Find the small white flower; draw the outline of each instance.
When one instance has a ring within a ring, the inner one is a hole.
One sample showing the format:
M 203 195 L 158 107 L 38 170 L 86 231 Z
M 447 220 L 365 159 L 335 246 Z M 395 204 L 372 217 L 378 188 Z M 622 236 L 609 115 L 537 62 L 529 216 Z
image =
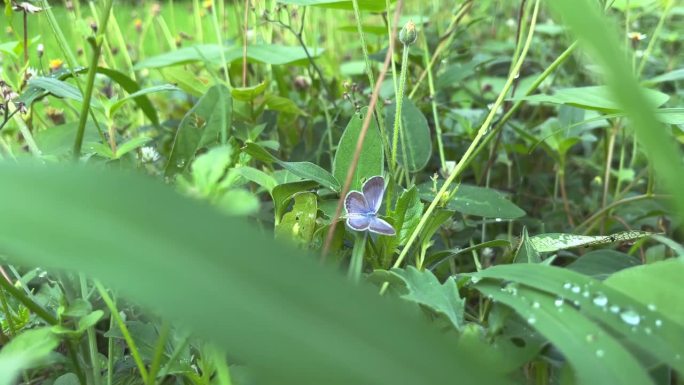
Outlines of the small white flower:
M 141 158 L 142 162 L 147 163 L 154 162 L 160 159 L 160 155 L 154 147 L 148 146 L 146 146 L 141 148 Z

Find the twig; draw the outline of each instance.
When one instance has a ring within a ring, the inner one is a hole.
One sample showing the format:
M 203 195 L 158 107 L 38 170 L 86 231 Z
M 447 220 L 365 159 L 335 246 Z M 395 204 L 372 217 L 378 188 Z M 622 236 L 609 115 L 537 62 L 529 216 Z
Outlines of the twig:
M 345 198 L 350 188 L 355 171 L 357 167 L 363 146 L 364 141 L 379 97 L 379 93 L 390 64 L 394 49 L 394 38 L 396 35 L 399 18 L 403 4 L 403 0 L 398 0 L 395 7 L 392 33 L 390 37 L 389 49 L 386 54 L 382 69 L 376 82 L 371 97 L 370 101 L 357 142 L 353 158 L 348 170 L 344 184 L 339 198 L 334 216 L 332 217 L 331 224 L 326 235 L 321 258 L 324 262 L 328 253 L 339 218 L 341 214 Z

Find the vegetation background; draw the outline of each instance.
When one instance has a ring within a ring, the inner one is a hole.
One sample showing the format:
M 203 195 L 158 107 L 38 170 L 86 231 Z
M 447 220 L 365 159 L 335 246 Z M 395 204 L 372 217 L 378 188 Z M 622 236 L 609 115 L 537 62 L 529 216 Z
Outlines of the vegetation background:
M 684 6 L 675 0 L 541 0 L 496 1 L 312 0 L 117 2 L 112 1 L 23 2 L 4 0 L 0 53 L 0 385 L 309 384 L 684 384 L 683 216 L 684 58 L 681 49 Z M 383 176 L 380 209 L 366 209 L 366 218 L 386 220 L 395 230 L 394 236 L 355 230 L 345 220 L 356 212 L 344 201 L 374 176 Z

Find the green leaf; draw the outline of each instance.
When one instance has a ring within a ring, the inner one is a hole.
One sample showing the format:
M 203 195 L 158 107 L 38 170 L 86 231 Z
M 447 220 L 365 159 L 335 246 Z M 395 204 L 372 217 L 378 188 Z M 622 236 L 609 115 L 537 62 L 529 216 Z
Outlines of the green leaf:
M 472 275 L 475 283 L 484 278 L 495 279 L 517 285 L 510 290 L 503 290 L 522 296 L 520 284 L 538 290 L 546 292 L 553 303 L 549 308 L 559 313 L 562 319 L 569 312 L 577 311 L 597 321 L 611 332 L 628 338 L 629 344 L 634 345 L 647 352 L 661 362 L 671 366 L 681 373 L 684 372 L 684 360 L 676 358 L 684 356 L 684 346 L 679 341 L 684 340 L 684 328 L 665 314 L 643 304 L 599 281 L 570 270 L 542 264 L 514 264 L 494 266 Z M 575 339 L 586 334 L 575 334 Z M 501 291 L 500 285 L 497 285 L 496 291 Z M 552 342 L 552 337 L 545 334 Z M 605 358 L 609 355 L 606 349 Z M 619 367 L 612 370 L 619 371 Z M 527 314 L 522 315 L 527 318 Z
M 73 100 L 80 102 L 83 102 L 83 96 L 78 88 L 64 81 L 50 77 L 37 77 L 29 79 L 28 86 L 44 90 L 56 96 Z M 19 100 L 23 102 L 23 99 Z
M 335 191 L 339 191 L 341 187 L 337 179 L 332 175 L 321 167 L 309 162 L 288 162 L 282 161 L 276 158 L 267 151 L 255 143 L 247 143 L 243 149 L 247 153 L 255 158 L 265 162 L 276 163 L 294 174 L 306 179 L 318 182 L 320 184 Z
M 680 68 L 654 77 L 644 81 L 643 83 L 650 85 L 656 84 L 664 82 L 678 81 L 684 79 L 684 68 Z
M 258 197 L 249 191 L 242 189 L 232 189 L 225 192 L 218 201 L 218 207 L 225 213 L 232 216 L 244 216 L 253 214 L 258 211 L 260 204 Z
M 349 10 L 353 10 L 353 5 L 351 0 L 278 0 L 279 3 L 289 4 L 301 6 L 316 6 L 325 8 L 329 8 Z M 358 6 L 360 10 L 376 12 L 381 12 L 386 10 L 386 0 L 358 0 Z M 390 3 L 393 3 L 397 0 L 390 0 Z
M 219 184 L 229 166 L 232 164 L 233 156 L 233 148 L 230 146 L 220 146 L 211 149 L 206 153 L 196 158 L 191 167 L 192 182 L 196 190 L 200 196 L 209 196 L 219 188 Z
M 281 222 L 275 228 L 275 232 L 276 238 L 293 240 L 298 244 L 303 246 L 310 243 L 316 226 L 317 202 L 317 198 L 315 194 L 311 193 L 300 193 L 294 196 L 294 205 L 291 211 L 284 215 Z
M 177 130 L 164 174 L 168 176 L 184 171 L 199 149 L 218 141 L 220 134 L 229 132 L 232 118 L 232 101 L 229 90 L 224 85 L 216 85 L 209 89 L 206 93 L 184 117 Z
M 156 68 L 160 68 L 206 60 L 212 62 L 220 60 L 221 54 L 222 46 L 215 44 L 202 44 L 185 47 L 155 56 L 144 59 L 136 63 L 133 68 L 136 70 Z
M 524 211 L 505 197 L 505 195 L 497 190 L 464 184 L 460 184 L 455 194 L 447 203 L 448 208 L 465 214 L 490 218 L 498 218 L 504 220 L 509 220 L 519 218 L 525 215 Z M 428 201 L 432 201 L 435 196 L 432 182 L 425 182 L 418 187 L 421 192 L 421 198 Z
M 614 274 L 605 280 L 605 284 L 631 297 L 652 309 L 656 309 L 684 327 L 684 293 L 681 289 L 681 283 L 684 276 L 684 262 L 678 259 L 671 259 L 663 261 L 622 270 Z
M 405 99 L 402 104 L 402 118 L 403 130 L 398 139 L 397 161 L 404 166 L 411 172 L 416 172 L 422 170 L 427 164 L 432 154 L 432 142 L 429 129 L 426 118 L 423 114 L 409 99 Z M 392 143 L 393 133 L 393 128 L 396 110 L 395 103 L 387 106 L 385 112 L 387 117 L 386 121 L 386 132 L 388 136 L 389 143 Z M 404 145 L 406 149 L 406 154 L 404 157 Z M 405 157 L 408 163 L 404 165 Z
M 122 87 L 129 95 L 135 94 L 141 91 L 141 87 L 137 82 L 121 72 L 108 68 L 98 67 L 97 72 L 107 76 Z M 159 126 L 159 119 L 157 114 L 157 110 L 152 104 L 146 94 L 139 94 L 133 98 L 134 101 L 147 117 L 155 126 Z
M 136 149 L 143 146 L 152 140 L 152 138 L 142 136 L 144 137 L 139 137 L 131 139 L 123 143 L 118 146 L 116 151 L 115 158 L 120 158 L 127 153 Z
M 33 136 L 38 146 L 45 155 L 51 155 L 60 156 L 71 152 L 76 135 L 78 122 L 73 122 L 64 124 L 53 126 L 43 130 L 37 130 Z M 84 137 L 84 148 L 88 148 L 97 143 L 100 143 L 101 138 L 94 123 L 88 122 L 86 125 Z
M 464 312 L 465 300 L 460 298 L 457 286 L 454 277 L 449 277 L 442 285 L 437 279 L 429 270 L 420 271 L 410 265 L 406 270 L 396 268 L 391 270 L 391 273 L 402 279 L 408 291 L 402 298 L 425 306 L 433 310 L 446 316 L 458 331 L 464 327 Z
M 169 84 L 163 85 L 155 86 L 140 90 L 130 94 L 118 100 L 112 104 L 109 108 L 109 116 L 113 116 L 123 105 L 126 102 L 132 99 L 135 100 L 143 95 L 147 95 L 153 93 L 165 91 L 176 91 L 180 88 Z
M 42 364 L 59 344 L 59 340 L 48 327 L 24 331 L 18 335 L 0 350 L 0 378 L 0 385 L 12 385 L 22 371 L 36 366 Z
M 299 108 L 295 102 L 290 99 L 283 97 L 271 94 L 267 94 L 265 98 L 265 105 L 268 110 L 278 111 L 286 114 L 306 116 L 308 115 L 306 112 Z
M 602 280 L 621 270 L 639 265 L 641 263 L 636 258 L 614 250 L 606 249 L 601 250 L 594 250 L 583 255 L 575 261 L 566 266 L 567 268 L 594 278 Z
M 554 304 L 554 298 L 532 289 L 522 287 L 513 292 L 501 289 L 500 285 L 489 282 L 483 282 L 475 285 L 477 289 L 494 300 L 512 308 L 535 329 L 546 338 L 565 356 L 572 366 L 580 384 L 620 384 L 649 385 L 653 384 L 645 368 L 612 336 L 571 306 L 563 306 L 561 311 Z
M 67 373 L 58 377 L 54 382 L 53 385 L 80 385 L 80 382 L 78 378 L 75 374 L 71 373 Z
M 162 68 L 162 74 L 165 80 L 174 84 L 178 85 L 179 88 L 191 95 L 195 97 L 200 97 L 206 93 L 210 87 L 208 79 L 205 78 L 195 72 L 180 67 Z
M 268 81 L 264 81 L 254 86 L 241 88 L 235 88 L 231 89 L 231 94 L 233 99 L 241 101 L 252 101 L 257 97 L 265 92 L 268 86 Z
M 289 202 L 294 195 L 300 192 L 310 190 L 320 185 L 314 181 L 299 181 L 297 182 L 285 183 L 277 185 L 272 189 L 271 193 L 274 203 L 274 207 L 276 223 L 280 220 Z
M 407 242 L 409 237 L 418 224 L 422 215 L 424 206 L 420 199 L 417 188 L 414 185 L 412 188 L 403 192 L 400 196 L 397 201 L 395 210 L 392 213 L 392 218 L 394 219 L 394 223 L 398 230 L 397 237 L 389 238 L 395 240 L 398 245 L 403 245 Z
M 515 99 L 526 100 L 532 102 L 540 102 L 558 104 L 566 104 L 586 109 L 605 111 L 620 111 L 622 109 L 607 87 L 603 86 L 591 86 L 587 87 L 568 88 L 556 90 L 553 95 L 541 94 L 520 97 Z M 656 106 L 661 106 L 669 100 L 669 95 L 653 90 L 644 88 L 640 91 L 649 99 L 649 104 Z
M 549 252 L 553 252 L 566 249 L 578 247 L 603 245 L 636 240 L 650 235 L 652 233 L 640 231 L 625 231 L 606 236 L 590 236 L 559 233 L 551 233 L 536 235 L 530 237 L 530 242 L 535 249 L 540 253 Z
M 140 175 L 67 165 L 51 167 L 0 163 L 0 180 L 11 180 L 0 191 L 0 250 L 12 263 L 41 266 L 47 269 L 76 270 L 95 277 L 124 296 L 179 325 L 191 328 L 193 334 L 222 347 L 257 373 L 261 384 L 372 384 L 413 385 L 418 383 L 445 384 L 457 378 L 464 383 L 503 384 L 513 383 L 486 356 L 462 349 L 447 335 L 436 330 L 423 319 L 389 298 L 378 298 L 376 290 L 360 285 L 352 285 L 338 272 L 321 264 L 318 260 L 277 242 L 248 222 L 220 214 L 204 203 L 181 197 L 169 186 Z
M 362 149 L 359 158 L 358 165 L 354 173 L 351 186 L 351 190 L 360 190 L 364 181 L 373 176 L 383 175 L 384 167 L 384 155 L 382 139 L 378 126 L 374 119 L 371 119 L 371 123 L 366 134 Z M 336 151 L 333 166 L 333 176 L 339 181 L 345 181 L 355 153 L 358 139 L 362 128 L 364 117 L 368 109 L 364 107 L 359 114 L 354 114 L 341 137 Z
M 266 189 L 270 193 L 277 185 L 277 181 L 270 175 L 262 171 L 252 167 L 246 166 L 242 166 L 240 167 L 236 167 L 234 170 L 237 174 L 248 180 L 253 182 Z
M 514 259 L 514 263 L 541 263 L 541 257 L 538 252 L 535 248 L 530 241 L 527 229 L 526 227 L 523 227 L 523 231 L 521 239 L 520 244 L 517 249 Z

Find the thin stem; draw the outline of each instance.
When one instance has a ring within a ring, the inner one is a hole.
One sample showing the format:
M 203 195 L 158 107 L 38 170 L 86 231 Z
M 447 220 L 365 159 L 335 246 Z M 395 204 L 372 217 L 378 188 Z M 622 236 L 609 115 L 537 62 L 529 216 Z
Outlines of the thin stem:
M 229 70 L 229 64 L 226 59 L 222 35 L 218 18 L 218 9 L 216 6 L 216 1 L 212 0 L 211 12 L 212 16 L 212 23 L 214 27 L 217 41 L 220 49 L 220 55 L 223 67 L 224 75 L 224 79 L 228 88 L 231 89 L 230 77 Z M 246 86 L 246 78 L 243 78 L 243 87 Z
M 83 140 L 94 87 L 94 82 L 100 55 L 104 38 L 104 31 L 106 31 L 112 8 L 113 0 L 106 0 L 105 7 L 105 12 L 103 13 L 98 34 L 95 38 L 90 40 L 93 50 L 91 65 L 88 70 L 88 74 L 86 82 L 86 86 L 76 137 L 73 148 L 73 156 L 77 161 L 80 157 L 81 149 Z
M 488 131 L 498 109 L 502 104 L 512 85 L 514 80 L 522 65 L 530 47 L 536 24 L 539 6 L 539 0 L 536 0 L 530 26 L 525 45 L 516 64 L 510 73 L 506 82 L 503 88 L 478 132 L 464 155 L 446 180 L 425 212 L 403 248 L 393 267 L 399 267 L 407 255 L 412 246 L 443 196 L 447 193 L 451 185 L 458 176 L 464 171 L 467 161 L 472 154 L 482 138 Z M 384 293 L 387 289 L 389 283 L 385 282 L 382 287 L 380 293 Z
M 393 135 L 390 167 L 395 170 L 397 166 L 397 156 L 399 132 L 402 119 L 402 110 L 403 96 L 407 73 L 408 61 L 409 45 L 404 44 L 402 58 L 402 65 L 400 74 L 399 87 L 396 96 L 396 107 L 393 125 Z M 404 167 L 409 167 L 405 163 Z
M 117 308 L 114 302 L 105 289 L 97 280 L 94 283 L 100 295 L 108 308 L 109 308 L 111 315 L 115 320 L 128 346 L 132 356 L 136 364 L 144 383 L 148 383 L 148 373 L 140 355 L 139 351 L 125 323 L 121 317 Z
M 155 349 L 153 358 L 151 363 L 149 372 L 147 385 L 155 385 L 156 381 L 157 374 L 159 371 L 161 364 L 161 362 L 167 341 L 170 334 L 170 324 L 165 319 L 162 324 L 158 340 Z
M 351 260 L 349 265 L 348 274 L 348 278 L 352 280 L 353 282 L 358 283 L 360 280 L 363 265 L 363 261 L 365 253 L 365 247 L 367 236 L 367 232 L 361 233 L 363 234 L 355 233 L 355 240 L 352 252 Z
M 655 43 L 660 35 L 664 23 L 675 3 L 673 0 L 669 0 L 664 9 L 651 37 L 650 41 L 645 50 L 638 67 L 636 73 L 636 77 L 639 78 L 643 72 L 648 59 L 655 45 Z
M 438 148 L 440 159 L 440 165 L 443 170 L 447 170 L 442 134 L 439 116 L 437 109 L 436 95 L 431 66 L 429 64 L 429 56 L 430 56 L 428 44 L 425 34 L 421 34 L 424 48 L 423 53 L 424 62 L 426 66 L 428 81 L 430 102 L 431 102 L 433 118 L 435 126 Z
M 94 327 L 90 325 L 86 330 L 90 362 L 93 376 L 93 383 L 96 385 L 100 384 L 101 375 L 101 371 L 99 362 L 99 358 L 97 356 L 98 351 L 96 337 Z M 83 277 L 82 273 L 79 277 L 82 300 L 89 302 L 88 297 L 87 282 L 84 275 Z

